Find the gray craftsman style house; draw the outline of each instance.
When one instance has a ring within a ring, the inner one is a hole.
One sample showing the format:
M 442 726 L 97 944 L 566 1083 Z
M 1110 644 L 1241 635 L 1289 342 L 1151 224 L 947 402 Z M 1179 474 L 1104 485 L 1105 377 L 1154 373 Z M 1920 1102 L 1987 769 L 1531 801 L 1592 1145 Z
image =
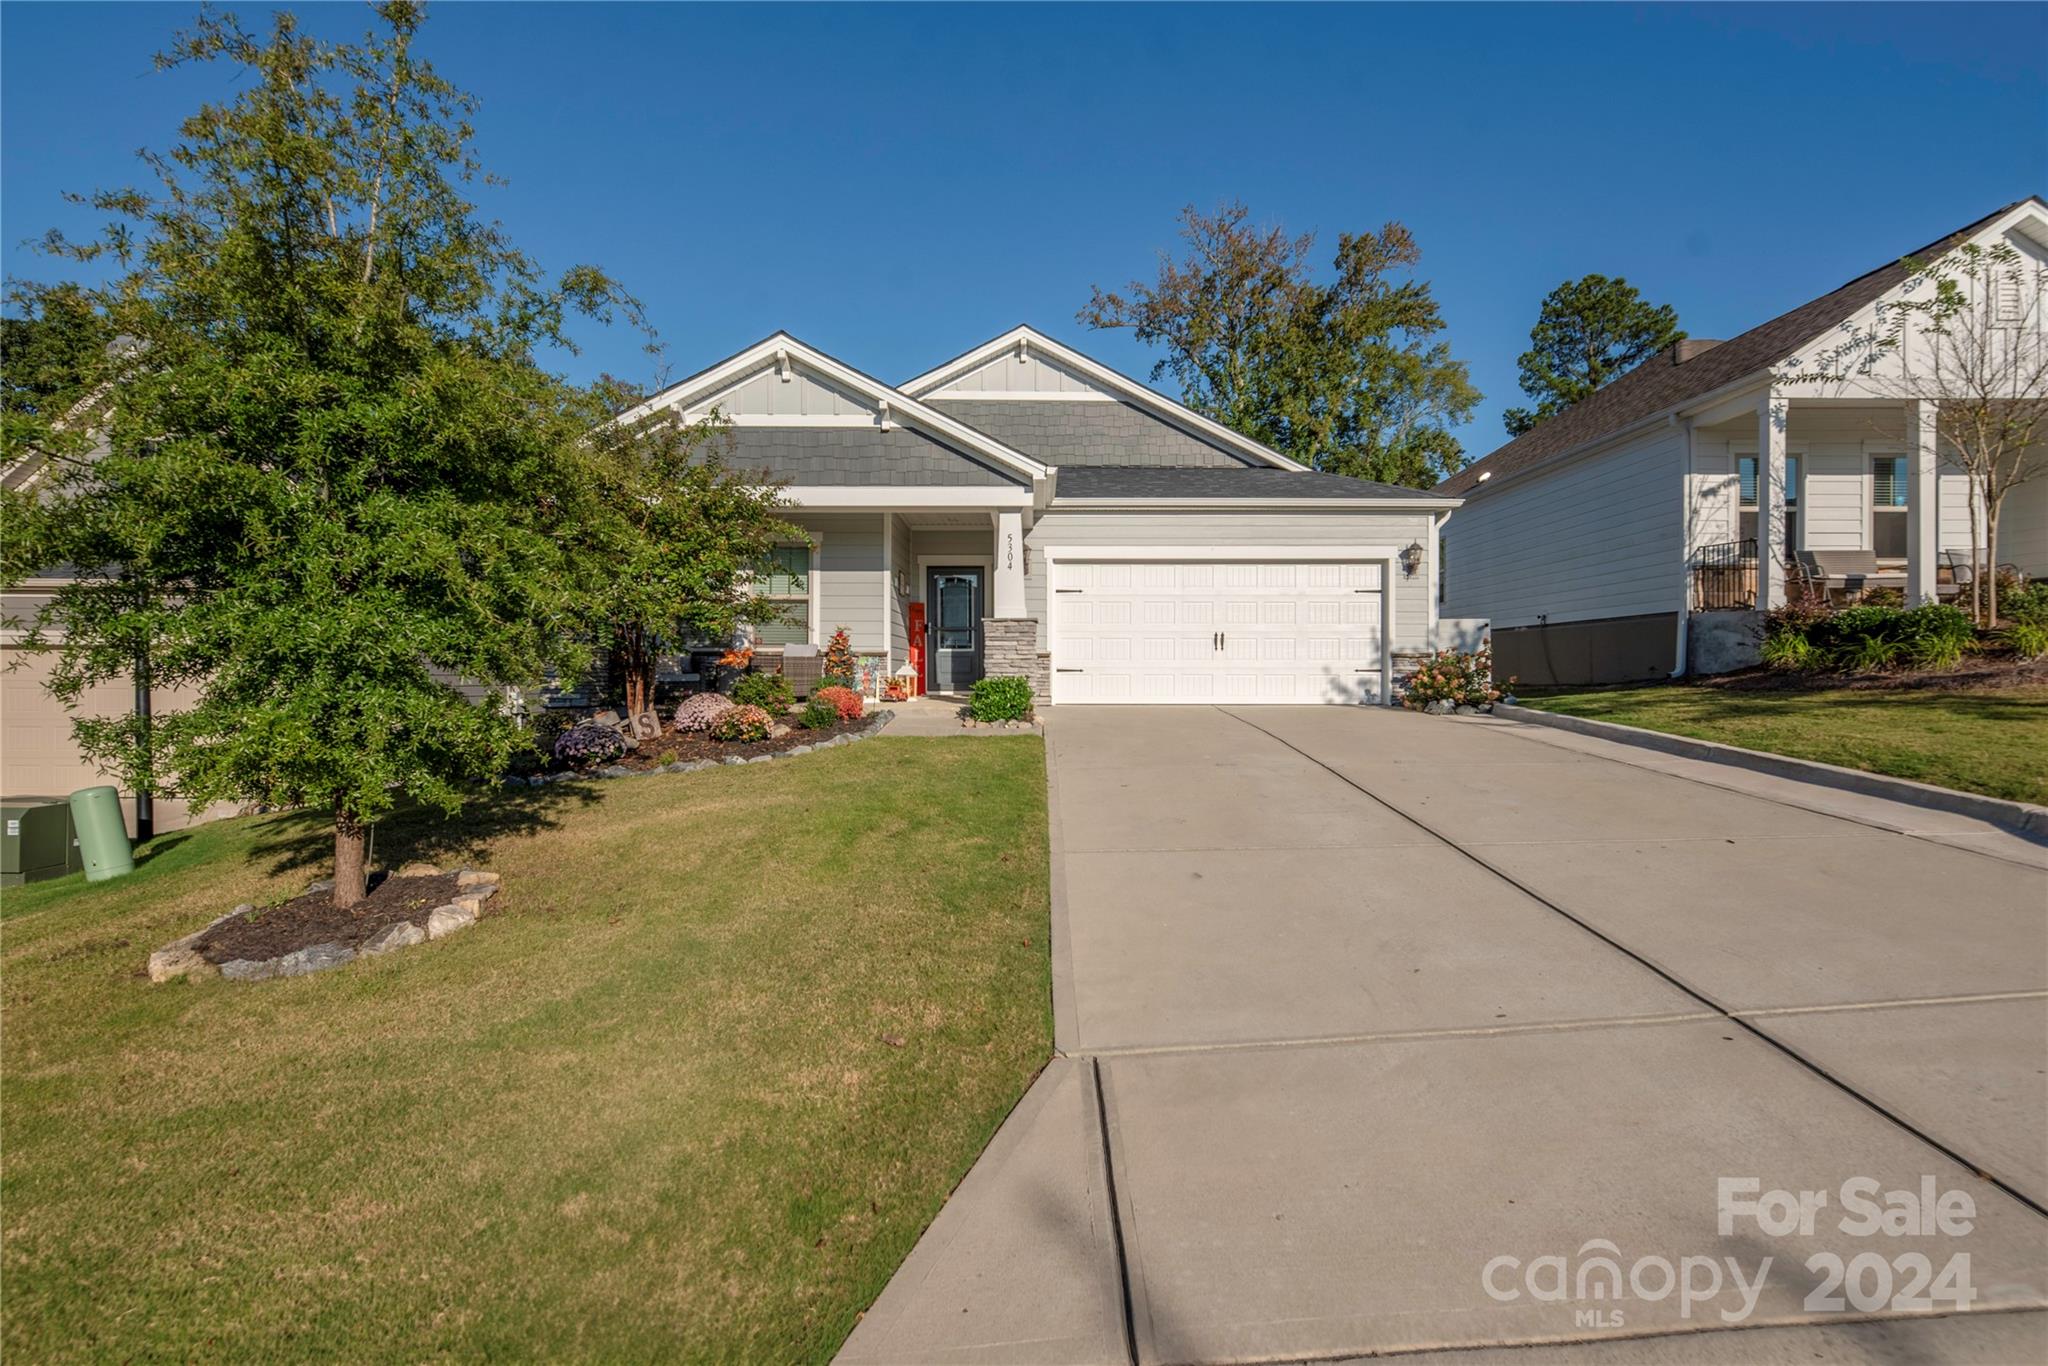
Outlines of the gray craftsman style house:
M 959 692 L 985 674 L 1023 674 L 1049 703 L 1387 703 L 1397 660 L 1440 639 L 1434 548 L 1458 498 L 1313 472 L 1028 327 L 1018 327 L 898 386 L 884 382 L 781 332 L 653 396 L 645 407 L 725 420 L 723 460 L 785 483 L 791 517 L 810 537 L 781 551 L 769 589 L 789 605 L 782 622 L 758 630 L 759 649 L 809 654 L 843 626 L 857 652 L 894 674 L 910 660 L 918 620 L 928 692 Z
M 1824 382 L 1804 377 L 1845 338 L 1869 334 L 1886 305 L 1915 284 L 1901 257 L 1729 341 L 1684 340 L 1438 485 L 1465 505 L 1443 534 L 1443 612 L 1491 619 L 1497 672 L 1530 683 L 1603 683 L 1723 670 L 1755 662 L 1758 613 L 1783 603 L 1792 584 L 1840 598 L 1871 589 L 1894 589 L 1913 602 L 1955 596 L 1970 575 L 1973 518 L 1969 478 L 1936 439 L 1940 394 L 1898 372 L 1896 354 L 1871 374 Z M 1924 261 L 1968 244 L 2009 247 L 2022 263 L 1980 307 L 1999 345 L 2042 346 L 2041 272 L 2048 261 L 2048 203 L 2028 197 L 1908 254 Z M 2043 476 L 2015 486 L 2003 502 L 1995 559 L 2009 574 L 2048 575 L 2048 468 Z M 1981 547 L 1985 520 L 1979 507 L 1973 524 Z

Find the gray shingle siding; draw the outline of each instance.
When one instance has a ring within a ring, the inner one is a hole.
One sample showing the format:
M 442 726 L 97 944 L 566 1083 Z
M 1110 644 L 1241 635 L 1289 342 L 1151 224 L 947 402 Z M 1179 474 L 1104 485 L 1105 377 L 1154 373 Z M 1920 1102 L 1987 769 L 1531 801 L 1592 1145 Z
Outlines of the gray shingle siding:
M 794 486 L 958 486 L 997 487 L 1024 483 L 922 433 L 900 426 L 890 431 L 863 427 L 783 428 L 738 425 L 714 440 L 724 462 L 737 469 L 763 471 Z
M 1124 401 L 1076 401 L 964 399 L 942 397 L 931 400 L 932 405 L 1040 462 L 1058 466 L 1175 466 L 1241 467 L 1255 463 L 1167 423 Z
M 1414 500 L 1423 505 L 1444 501 L 1430 492 L 1325 473 L 1263 468 L 1212 469 L 1097 466 L 1062 470 L 1055 503 L 1074 499 L 1243 498 L 1358 500 Z

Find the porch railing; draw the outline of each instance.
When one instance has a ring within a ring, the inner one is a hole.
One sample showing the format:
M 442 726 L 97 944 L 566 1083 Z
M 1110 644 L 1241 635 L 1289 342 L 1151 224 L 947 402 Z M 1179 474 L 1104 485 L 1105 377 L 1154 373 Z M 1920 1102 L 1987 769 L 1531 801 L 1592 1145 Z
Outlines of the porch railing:
M 1692 609 L 1696 611 L 1742 609 L 1751 607 L 1755 602 L 1757 566 L 1757 541 L 1751 538 L 1699 547 L 1691 558 Z

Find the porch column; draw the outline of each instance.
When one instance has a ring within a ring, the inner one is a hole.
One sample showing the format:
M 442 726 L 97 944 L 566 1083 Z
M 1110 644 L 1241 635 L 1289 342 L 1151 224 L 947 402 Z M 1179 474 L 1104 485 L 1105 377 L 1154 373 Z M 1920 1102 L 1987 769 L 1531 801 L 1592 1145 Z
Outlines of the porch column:
M 1907 502 L 1907 599 L 1910 606 L 1937 601 L 1937 564 L 1939 553 L 1937 426 L 1937 403 L 1929 400 L 1917 400 L 1906 403 L 1905 430 L 1908 481 Z
M 1786 441 L 1789 403 L 1775 388 L 1766 391 L 1758 403 L 1758 485 L 1756 609 L 1764 612 L 1785 605 L 1786 595 L 1784 563 L 1785 537 Z
M 1020 619 L 1027 616 L 1024 571 L 1024 537 L 1021 511 L 1003 510 L 995 514 L 995 540 L 993 554 L 993 581 L 990 597 L 990 616 L 999 619 Z

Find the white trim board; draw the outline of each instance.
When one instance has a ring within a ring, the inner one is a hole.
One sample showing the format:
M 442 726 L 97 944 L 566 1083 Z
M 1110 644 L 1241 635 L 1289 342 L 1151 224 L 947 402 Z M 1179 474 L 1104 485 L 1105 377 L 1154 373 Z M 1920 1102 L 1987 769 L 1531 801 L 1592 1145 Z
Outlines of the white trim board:
M 1013 329 L 900 386 L 902 393 L 921 399 L 952 380 L 978 368 L 1007 351 L 1024 348 L 1048 355 L 1057 365 L 1076 372 L 1089 381 L 1175 425 L 1255 459 L 1266 465 L 1298 471 L 1307 468 L 1285 455 L 1228 428 L 1174 400 L 1025 325 Z M 1009 395 L 989 394 L 991 400 Z
M 949 508 L 978 510 L 1023 509 L 1031 507 L 1031 491 L 1015 486 L 960 486 L 874 485 L 840 486 L 783 486 L 781 491 L 789 507 L 820 511 L 836 509 L 906 511 L 919 508 Z

